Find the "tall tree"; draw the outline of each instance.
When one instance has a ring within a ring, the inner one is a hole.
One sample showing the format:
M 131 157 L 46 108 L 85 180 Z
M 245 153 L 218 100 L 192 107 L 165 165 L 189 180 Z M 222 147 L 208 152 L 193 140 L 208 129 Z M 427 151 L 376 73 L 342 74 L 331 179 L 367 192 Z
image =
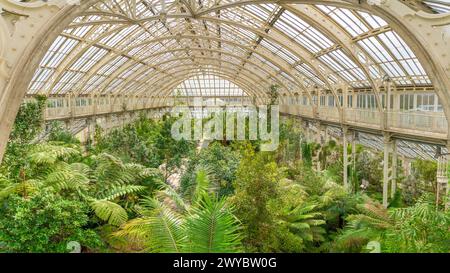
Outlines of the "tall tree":
M 236 214 L 239 219 L 245 220 L 245 236 L 244 243 L 248 251 L 256 251 L 260 252 L 269 251 L 271 247 L 270 242 L 275 241 L 276 229 L 275 213 L 269 209 L 269 202 L 278 196 L 277 182 L 282 178 L 282 174 L 273 160 L 272 155 L 265 153 L 259 153 L 255 154 L 250 149 L 242 160 L 239 168 L 237 172 L 237 177 L 234 183 L 235 190 L 235 194 L 232 198 L 232 202 L 236 208 Z

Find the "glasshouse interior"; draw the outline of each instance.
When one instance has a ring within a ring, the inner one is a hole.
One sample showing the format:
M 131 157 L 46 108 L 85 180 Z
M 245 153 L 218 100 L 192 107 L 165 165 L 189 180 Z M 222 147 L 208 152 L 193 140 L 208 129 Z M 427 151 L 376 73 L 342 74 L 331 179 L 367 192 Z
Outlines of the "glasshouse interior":
M 0 252 L 175 253 L 450 253 L 449 153 L 450 149 L 450 1 L 379 0 L 47 0 L 0 0 Z M 269 140 L 277 146 L 267 150 Z M 176 134 L 184 130 L 183 138 Z

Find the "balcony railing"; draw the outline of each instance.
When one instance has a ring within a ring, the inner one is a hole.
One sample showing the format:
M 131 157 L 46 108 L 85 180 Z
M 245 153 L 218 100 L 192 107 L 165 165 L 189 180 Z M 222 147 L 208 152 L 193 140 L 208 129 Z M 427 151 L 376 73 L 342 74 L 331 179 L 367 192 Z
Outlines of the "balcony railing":
M 387 112 L 387 130 L 400 131 L 407 133 L 416 134 L 425 133 L 428 135 L 432 134 L 443 138 L 447 136 L 448 130 L 448 124 L 444 112 L 407 111 Z M 382 118 L 385 113 L 381 112 L 377 109 L 369 109 L 347 108 L 344 111 L 344 118 L 343 122 L 346 124 L 381 129 L 382 127 Z M 295 105 L 280 105 L 280 111 L 284 113 L 309 117 L 313 117 L 313 109 L 311 106 Z M 340 122 L 340 115 L 337 107 L 318 107 L 317 111 L 319 119 L 327 121 Z
M 94 106 L 95 105 L 76 106 L 71 109 L 70 107 L 47 107 L 45 114 L 45 120 L 54 120 L 75 117 L 81 117 L 101 114 L 122 112 L 125 110 L 129 111 L 133 111 L 145 109 L 145 105 L 141 103 L 137 103 L 135 104 L 127 104 L 129 105 L 117 104 L 111 105 L 107 104 Z M 154 106 L 151 108 L 159 108 L 158 106 Z
M 281 112 L 286 113 L 293 115 L 297 115 L 309 117 L 313 118 L 313 109 L 311 106 L 299 105 L 290 105 L 280 104 L 279 107 Z
M 319 107 L 318 110 L 318 115 L 320 119 L 321 119 L 338 122 L 340 121 L 340 116 L 339 111 L 337 107 Z
M 422 112 L 416 111 L 412 112 L 406 111 L 408 112 L 388 112 L 388 127 L 394 129 L 406 129 L 416 131 L 425 131 L 430 133 L 443 134 L 447 134 L 448 130 L 448 124 L 445 116 L 443 112 Z
M 368 125 L 376 127 L 381 127 L 381 117 L 380 112 L 376 109 L 364 109 L 349 108 L 345 109 L 345 122 L 352 124 L 359 125 Z
M 407 111 L 400 111 L 384 113 L 376 109 L 344 108 L 344 124 L 381 129 L 383 115 L 387 116 L 387 129 L 394 131 L 400 131 L 413 134 L 427 133 L 427 135 L 433 134 L 441 137 L 447 137 L 448 125 L 447 120 L 443 112 Z M 114 104 L 90 105 L 82 106 L 68 107 L 66 103 L 62 103 L 65 107 L 50 107 L 46 109 L 45 116 L 46 120 L 54 120 L 75 117 L 81 117 L 109 113 L 139 110 L 149 108 L 160 108 L 167 107 L 167 101 L 159 100 L 152 101 L 150 106 L 138 100 L 130 101 L 126 104 L 119 100 Z M 308 105 L 294 105 L 280 104 L 280 112 L 312 118 L 315 118 L 313 107 Z M 322 120 L 334 122 L 341 122 L 338 107 L 318 107 L 317 112 L 318 118 Z M 242 101 L 232 106 L 252 106 L 251 101 Z

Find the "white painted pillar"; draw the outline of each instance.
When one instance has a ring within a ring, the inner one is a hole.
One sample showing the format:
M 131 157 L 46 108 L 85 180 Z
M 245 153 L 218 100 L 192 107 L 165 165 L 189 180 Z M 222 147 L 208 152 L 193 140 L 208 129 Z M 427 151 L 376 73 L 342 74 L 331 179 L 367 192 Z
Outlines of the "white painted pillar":
M 386 209 L 388 206 L 388 198 L 389 178 L 389 162 L 390 142 L 390 136 L 386 135 L 384 137 L 384 150 L 383 171 L 383 205 Z
M 94 116 L 97 115 L 98 110 L 99 96 L 98 96 L 94 94 L 91 95 L 92 103 L 92 113 Z
M 316 159 L 317 161 L 316 163 L 317 167 L 316 167 L 318 172 L 322 171 L 322 169 L 320 165 L 320 153 L 321 153 L 323 148 L 322 137 L 322 127 L 321 125 L 316 123 L 316 127 L 317 131 L 315 138 L 315 142 L 320 144 L 320 147 L 318 151 L 317 150 L 317 155 Z
M 302 151 L 302 143 L 303 141 L 302 132 L 304 136 L 303 128 L 304 128 L 303 124 L 303 120 L 300 118 L 298 119 L 300 130 L 301 128 L 301 131 L 299 135 L 299 156 L 300 160 L 304 161 L 303 160 Z
M 319 144 L 323 143 L 322 142 L 321 139 L 322 141 L 321 127 L 322 129 L 320 122 L 316 122 L 318 123 L 315 123 L 315 126 L 317 131 L 315 135 L 315 142 Z
M 72 120 L 68 119 L 64 121 L 65 127 L 65 129 L 69 130 L 71 125 L 71 121 Z
M 355 130 L 352 135 L 352 160 L 353 168 L 355 171 L 356 167 L 356 134 L 357 134 Z
M 346 112 L 348 108 L 348 86 L 345 86 L 342 91 L 342 97 L 343 95 L 342 104 L 341 110 L 342 108 L 341 122 L 344 123 L 346 122 Z
M 352 145 L 351 143 L 352 149 L 352 169 L 354 173 L 356 170 L 356 159 L 357 161 L 356 154 L 356 136 L 357 132 L 355 131 L 353 131 L 352 138 Z M 355 193 L 357 190 L 356 188 L 358 187 L 353 180 L 354 177 L 352 177 L 352 187 L 356 187 L 352 189 Z
M 307 120 L 305 123 L 305 132 L 304 132 L 305 134 L 306 142 L 310 142 L 310 133 L 309 124 Z
M 95 118 L 89 117 L 91 118 L 87 118 L 86 123 L 87 121 L 87 135 L 86 142 L 91 141 L 91 144 L 94 144 L 95 126 L 96 122 L 95 123 Z
M 392 145 L 392 172 L 391 191 L 391 198 L 393 198 L 397 190 L 397 166 L 398 160 L 397 147 L 397 141 L 395 140 L 393 140 Z
M 322 130 L 327 127 L 319 123 L 316 124 L 317 131 L 316 140 L 317 138 L 317 143 L 320 144 L 320 148 L 317 155 L 317 170 L 319 173 L 322 169 L 321 168 L 320 153 L 321 153 L 323 149 L 324 143 L 322 136 Z
M 68 101 L 68 105 L 70 116 L 70 118 L 73 118 L 75 114 L 74 112 L 75 110 L 75 101 L 74 103 L 73 98 L 70 92 L 67 96 Z
M 411 174 L 410 160 L 408 158 L 404 157 L 402 159 L 402 165 L 404 173 L 404 176 L 407 177 Z
M 390 123 L 389 119 L 390 113 L 390 101 L 391 89 L 392 83 L 390 79 L 388 79 L 384 81 L 385 93 L 385 102 L 386 108 L 383 109 L 384 113 L 384 120 L 382 126 L 382 128 L 386 129 L 389 127 Z
M 444 209 L 446 210 L 448 209 L 450 204 L 448 199 L 447 201 L 445 196 L 448 196 L 449 190 L 448 164 L 448 154 L 442 154 L 438 157 L 437 162 L 437 169 L 436 178 L 437 182 L 436 193 L 436 208 L 438 209 L 441 204 L 442 201 L 444 201 Z M 447 148 L 450 152 L 450 148 L 447 144 Z M 440 196 L 442 195 L 443 197 Z
M 343 180 L 344 188 L 347 190 L 349 190 L 348 179 L 348 152 L 347 147 L 348 149 L 348 143 L 347 139 L 348 129 L 347 127 L 343 127 L 342 129 L 343 133 Z

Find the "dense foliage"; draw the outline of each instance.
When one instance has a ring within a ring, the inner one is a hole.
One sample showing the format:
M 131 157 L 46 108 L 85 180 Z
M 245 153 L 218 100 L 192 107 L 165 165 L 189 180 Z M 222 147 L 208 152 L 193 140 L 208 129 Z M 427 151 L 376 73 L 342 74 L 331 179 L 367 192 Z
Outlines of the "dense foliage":
M 88 228 L 89 220 L 89 209 L 83 202 L 65 199 L 49 190 L 43 190 L 38 194 L 26 199 L 16 195 L 11 196 L 6 204 L 0 211 L 4 216 L 0 218 L 0 240 L 4 243 L 3 248 L 8 251 L 19 252 L 66 252 L 68 244 L 73 241 L 78 242 L 86 248 L 93 249 L 101 246 L 102 242 L 98 234 L 93 230 Z
M 94 141 L 85 146 L 58 123 L 51 124 L 45 134 L 41 134 L 44 127 L 42 117 L 45 101 L 42 97 L 35 103 L 28 103 L 21 107 L 0 173 L 0 252 L 70 252 L 74 243 L 79 244 L 83 252 L 252 252 L 370 252 L 373 244 L 379 244 L 382 252 L 450 252 L 450 214 L 435 206 L 434 200 L 436 164 L 428 161 L 414 161 L 412 174 L 407 177 L 398 175 L 399 189 L 387 210 L 380 205 L 382 178 L 382 158 L 379 153 L 358 147 L 355 160 L 349 167 L 351 190 L 344 189 L 342 179 L 342 160 L 344 148 L 333 140 L 321 143 L 307 142 L 301 130 L 293 120 L 285 119 L 280 128 L 280 148 L 274 152 L 262 152 L 258 150 L 258 142 L 213 142 L 205 149 L 193 142 L 173 140 L 171 130 L 174 119 L 168 117 L 155 121 L 142 117 L 133 123 L 107 133 L 97 128 Z M 271 91 L 276 104 L 277 93 L 275 86 Z
M 188 160 L 187 167 L 181 179 L 181 190 L 184 195 L 188 195 L 192 193 L 195 183 L 197 170 L 202 168 L 207 167 L 214 179 L 215 185 L 218 189 L 219 196 L 227 196 L 232 195 L 234 190 L 233 183 L 236 178 L 236 172 L 239 166 L 241 157 L 240 153 L 234 150 L 230 147 L 227 147 L 218 142 L 214 142 L 206 149 L 202 150 L 197 154 L 193 154 Z

